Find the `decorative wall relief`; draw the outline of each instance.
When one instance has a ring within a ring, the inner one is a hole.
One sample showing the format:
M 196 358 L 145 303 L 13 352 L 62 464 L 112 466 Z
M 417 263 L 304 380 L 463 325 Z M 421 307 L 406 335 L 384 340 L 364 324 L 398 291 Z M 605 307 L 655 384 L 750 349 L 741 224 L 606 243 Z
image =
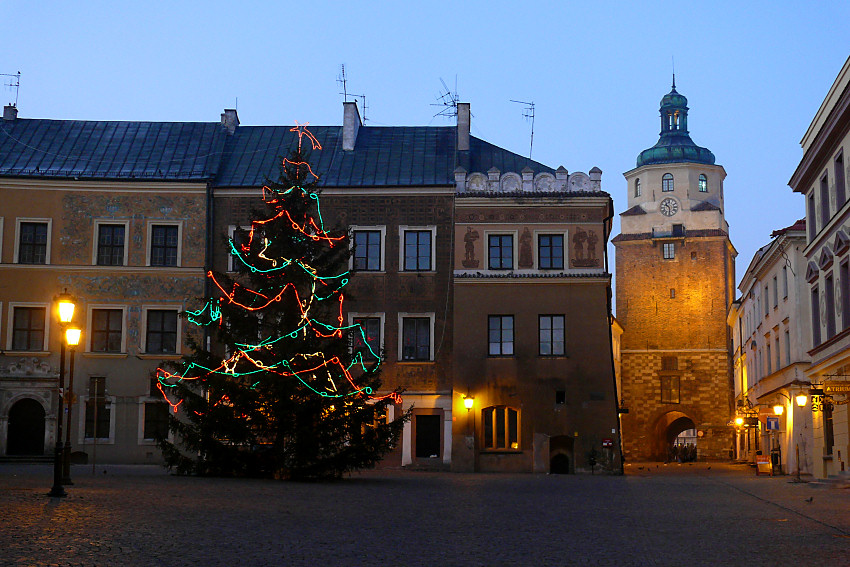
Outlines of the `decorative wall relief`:
M 519 238 L 519 256 L 518 267 L 521 269 L 529 269 L 534 267 L 532 245 L 532 236 L 528 227 L 525 227 Z
M 573 256 L 570 261 L 571 267 L 578 268 L 596 268 L 600 267 L 600 262 L 598 250 L 599 237 L 593 229 L 586 230 L 577 226 L 572 236 Z
M 479 233 L 472 226 L 468 226 L 466 233 L 464 236 L 465 258 L 462 262 L 463 267 L 473 269 L 479 267 L 479 261 L 475 256 L 475 243 L 480 237 Z

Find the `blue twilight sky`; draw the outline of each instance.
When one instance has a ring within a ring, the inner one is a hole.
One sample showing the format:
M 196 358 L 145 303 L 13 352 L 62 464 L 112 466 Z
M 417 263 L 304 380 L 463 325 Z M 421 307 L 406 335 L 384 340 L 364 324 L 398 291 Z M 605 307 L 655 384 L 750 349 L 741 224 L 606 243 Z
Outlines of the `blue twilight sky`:
M 712 150 L 726 170 L 725 195 L 732 240 L 738 251 L 738 282 L 757 248 L 769 241 L 770 232 L 804 216 L 803 199 L 786 185 L 802 156 L 799 142 L 850 51 L 850 2 L 675 2 L 461 1 L 327 2 L 322 0 L 217 2 L 61 2 L 6 0 L 0 6 L 0 73 L 22 73 L 18 103 L 21 118 L 181 121 L 218 121 L 222 109 L 237 104 L 242 124 L 341 124 L 340 65 L 345 63 L 349 92 L 367 95 L 367 125 L 448 125 L 454 122 L 436 115 L 442 79 L 472 106 L 472 134 L 524 155 L 529 152 L 530 126 L 512 99 L 535 102 L 533 158 L 551 166 L 586 172 L 595 165 L 603 169 L 602 188 L 612 194 L 618 214 L 625 209 L 626 186 L 622 173 L 634 167 L 637 154 L 657 141 L 659 129 L 658 103 L 671 84 L 671 58 L 675 58 L 677 88 L 689 101 L 689 127 L 693 141 Z M 15 96 L 3 86 L 3 104 Z

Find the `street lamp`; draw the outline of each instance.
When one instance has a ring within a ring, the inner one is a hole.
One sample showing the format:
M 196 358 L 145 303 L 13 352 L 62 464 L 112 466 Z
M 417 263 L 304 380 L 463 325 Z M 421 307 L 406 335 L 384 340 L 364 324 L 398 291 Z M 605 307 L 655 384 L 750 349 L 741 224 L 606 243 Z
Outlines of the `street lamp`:
M 468 412 L 473 408 L 474 402 L 474 397 L 469 396 L 465 396 L 464 399 L 464 406 L 467 410 Z
M 68 382 L 66 435 L 65 439 L 63 461 L 63 476 L 62 483 L 65 485 L 72 485 L 73 483 L 70 477 L 71 451 L 71 434 L 72 414 L 74 383 L 74 363 L 75 347 L 79 345 L 81 337 L 81 329 L 74 327 L 68 327 L 65 331 L 65 342 L 70 348 L 69 376 Z
M 807 401 L 807 394 L 804 392 L 800 392 L 795 398 L 798 407 L 803 407 L 806 405 Z
M 57 393 L 57 412 L 56 441 L 54 449 L 54 484 L 48 493 L 48 497 L 64 497 L 68 495 L 62 486 L 62 471 L 63 445 L 62 441 L 63 399 L 65 356 L 65 340 L 60 340 L 60 363 Z M 64 290 L 56 299 L 57 309 L 60 326 L 64 329 L 72 321 L 75 308 L 74 298 Z
M 777 403 L 779 404 L 774 405 L 772 409 L 776 415 L 782 415 L 784 411 L 784 407 L 781 403 Z

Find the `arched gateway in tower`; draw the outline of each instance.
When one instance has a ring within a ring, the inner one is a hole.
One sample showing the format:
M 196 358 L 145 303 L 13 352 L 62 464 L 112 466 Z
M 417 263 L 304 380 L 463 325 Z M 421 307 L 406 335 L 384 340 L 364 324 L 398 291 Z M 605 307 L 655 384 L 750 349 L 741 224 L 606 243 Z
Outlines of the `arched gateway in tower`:
M 621 233 L 612 240 L 616 248 L 616 316 L 624 329 L 621 346 L 622 376 L 621 406 L 629 411 L 622 414 L 622 432 L 625 456 L 631 460 L 664 459 L 672 439 L 688 427 L 696 429 L 698 459 L 727 459 L 732 445 L 732 400 L 727 309 L 734 296 L 734 259 L 737 253 L 731 243 L 724 213 L 723 184 L 726 173 L 709 150 L 696 145 L 689 136 L 687 99 L 676 91 L 674 78 L 673 88 L 660 103 L 661 127 L 659 142 L 639 154 L 635 168 L 625 173 L 629 202 L 621 216 Z

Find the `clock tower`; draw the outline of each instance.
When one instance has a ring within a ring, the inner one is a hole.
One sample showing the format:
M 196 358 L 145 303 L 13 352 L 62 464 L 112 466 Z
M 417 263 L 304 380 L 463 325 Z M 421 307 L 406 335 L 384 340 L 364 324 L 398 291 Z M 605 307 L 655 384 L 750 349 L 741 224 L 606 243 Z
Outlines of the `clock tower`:
M 624 329 L 621 346 L 621 420 L 625 456 L 631 460 L 668 459 L 676 442 L 695 445 L 697 459 L 728 459 L 732 443 L 732 388 L 729 351 L 729 333 L 726 321 L 727 310 L 734 297 L 734 260 L 736 252 L 729 238 L 729 229 L 724 214 L 723 184 L 726 174 L 710 150 L 696 145 L 689 136 L 687 99 L 677 92 L 674 77 L 673 88 L 660 102 L 661 132 L 657 144 L 639 154 L 635 168 L 625 173 L 629 204 L 621 214 L 621 233 L 612 240 L 616 248 L 616 317 Z

